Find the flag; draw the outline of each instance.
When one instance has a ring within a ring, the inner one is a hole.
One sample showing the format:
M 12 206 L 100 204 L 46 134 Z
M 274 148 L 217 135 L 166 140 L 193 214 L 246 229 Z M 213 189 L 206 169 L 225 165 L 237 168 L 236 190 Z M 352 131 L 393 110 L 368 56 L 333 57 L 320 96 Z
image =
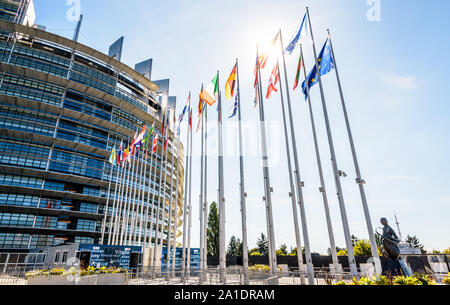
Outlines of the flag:
M 265 69 L 265 67 L 269 57 L 267 53 L 261 52 L 261 54 L 259 56 L 258 60 L 259 68 L 261 69 Z
M 300 78 L 300 74 L 303 64 L 303 56 L 301 53 L 300 56 L 297 70 L 294 86 L 293 90 L 295 91 L 298 86 Z
M 229 119 L 235 117 L 237 114 L 239 105 L 238 96 L 239 95 L 236 95 L 235 100 L 234 106 L 233 107 L 231 117 L 230 115 Z
M 135 137 L 134 137 L 132 142 L 130 146 L 131 152 L 131 156 L 134 156 L 135 152 L 135 146 L 136 140 L 138 135 L 136 131 Z
M 202 91 L 201 95 L 201 100 L 207 103 L 211 106 L 215 104 L 218 92 L 219 91 L 218 74 L 213 78 L 213 79 L 209 85 L 207 86 L 206 90 Z
M 189 95 L 187 102 L 182 112 L 179 117 L 179 120 L 177 120 L 181 123 L 184 119 L 184 117 L 186 113 L 189 109 L 188 110 L 189 106 L 191 97 L 191 95 Z
M 109 160 L 109 163 L 112 165 L 117 166 L 117 156 L 116 149 L 114 148 L 111 153 Z
M 130 158 L 130 152 L 129 148 L 127 148 L 124 150 L 124 154 L 122 162 L 125 163 L 126 161 L 130 162 L 129 156 Z
M 154 122 L 153 125 L 149 131 L 148 131 L 146 136 L 142 141 L 142 143 L 143 145 L 148 144 L 149 141 L 154 132 Z
M 291 55 L 292 53 L 295 49 L 299 40 L 304 37 L 307 37 L 308 29 L 307 16 L 306 12 L 305 15 L 300 26 L 298 30 L 291 40 L 291 41 L 285 50 L 285 54 Z
M 255 79 L 254 83 L 255 93 L 254 107 L 255 109 L 258 104 L 259 96 L 259 70 L 260 66 L 259 59 L 257 56 L 255 67 L 254 73 L 255 75 Z
M 237 76 L 237 64 L 236 64 L 232 71 L 228 80 L 226 83 L 225 88 L 225 95 L 227 100 L 229 100 L 233 98 L 236 86 Z
M 163 150 L 165 151 L 167 149 L 168 139 L 166 138 L 164 143 L 164 147 Z
M 156 135 L 153 141 L 153 145 L 152 152 L 155 153 L 156 153 L 158 144 L 159 136 L 159 135 L 157 132 Z
M 119 150 L 117 154 L 117 159 L 116 164 L 120 165 L 122 160 L 123 150 L 122 152 L 123 148 L 123 140 L 122 140 L 120 145 Z
M 203 113 L 204 103 L 203 99 L 202 98 L 201 93 L 199 97 L 199 101 L 198 112 L 200 118 L 202 114 Z M 203 91 L 203 85 L 202 83 L 201 92 L 202 93 Z
M 141 131 L 137 136 L 135 140 L 134 147 L 140 149 L 141 145 L 142 145 L 142 141 L 145 139 L 146 135 L 146 126 L 144 125 L 143 129 Z
M 192 109 L 191 107 L 189 114 L 189 131 L 191 131 L 192 127 Z
M 279 81 L 279 68 L 278 61 L 275 66 L 270 77 L 269 84 L 266 97 L 268 99 L 270 99 L 274 93 L 278 92 L 278 89 L 276 88 Z
M 274 47 L 280 38 L 281 31 L 280 30 L 272 41 L 272 47 Z
M 335 68 L 334 61 L 331 50 L 331 46 L 328 39 L 327 39 L 320 53 L 318 58 L 317 63 L 319 67 L 320 75 L 321 76 L 325 75 Z M 307 99 L 307 93 L 306 82 L 308 85 L 308 89 L 315 85 L 318 81 L 319 74 L 317 73 L 316 64 L 309 74 L 306 80 L 302 83 L 303 92 L 305 96 L 305 99 Z

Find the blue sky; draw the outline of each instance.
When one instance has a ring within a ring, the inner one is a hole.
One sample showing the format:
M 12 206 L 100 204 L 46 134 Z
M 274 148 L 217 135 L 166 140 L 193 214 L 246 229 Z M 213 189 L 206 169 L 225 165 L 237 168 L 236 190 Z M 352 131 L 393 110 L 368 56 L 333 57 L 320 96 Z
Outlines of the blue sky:
M 417 234 L 427 249 L 443 249 L 450 246 L 450 199 L 449 124 L 450 107 L 447 99 L 450 43 L 447 38 L 450 21 L 442 12 L 450 12 L 450 3 L 444 0 L 431 2 L 398 0 L 380 0 L 381 13 L 379 22 L 368 21 L 366 0 L 338 1 L 327 0 L 305 1 L 281 0 L 211 1 L 81 0 L 81 11 L 84 17 L 80 41 L 103 52 L 120 36 L 125 36 L 123 62 L 131 66 L 145 59 L 153 58 L 153 79 L 171 78 L 171 94 L 178 97 L 179 108 L 183 107 L 190 90 L 196 103 L 201 83 L 208 83 L 219 69 L 221 73 L 221 90 L 237 58 L 240 62 L 241 90 L 246 146 L 245 166 L 248 201 L 249 243 L 254 248 L 258 234 L 266 232 L 261 162 L 259 150 L 258 112 L 253 109 L 254 90 L 252 85 L 256 45 L 271 41 L 280 27 L 286 44 L 303 17 L 307 5 L 310 9 L 316 43 L 321 46 L 326 38 L 326 28 L 331 30 L 336 55 L 363 176 L 367 182 L 366 189 L 374 226 L 379 227 L 379 219 L 386 216 L 394 226 L 394 210 L 400 219 L 402 234 Z M 313 252 L 324 253 L 329 246 L 323 206 L 318 189 L 319 183 L 307 105 L 298 91 L 291 92 L 304 189 L 307 220 Z M 295 240 L 286 165 L 279 94 L 266 102 L 273 197 L 276 244 L 295 245 Z M 368 237 L 358 188 L 354 182 L 355 175 L 334 72 L 324 77 L 325 91 L 339 167 L 350 176 L 342 180 L 351 233 L 362 238 Z M 318 87 L 313 87 L 312 94 L 327 189 L 337 244 L 341 247 L 345 245 L 333 178 Z M 239 176 L 237 156 L 227 155 L 225 159 L 225 182 L 227 218 L 227 241 L 233 234 L 240 237 Z M 75 24 L 66 18 L 69 7 L 65 1 L 35 0 L 37 23 L 47 26 L 49 31 L 71 38 Z M 193 246 L 198 245 L 199 158 L 195 156 L 193 176 Z M 208 200 L 217 199 L 217 162 L 212 152 L 209 162 Z M 292 56 L 286 57 L 289 80 L 292 89 L 299 52 L 297 48 Z M 225 124 L 226 149 L 233 147 L 236 137 L 232 119 Z M 310 41 L 303 40 L 307 67 L 311 68 L 313 61 Z M 214 152 L 216 129 L 211 126 L 209 151 Z M 266 89 L 272 63 L 262 76 Z M 223 104 L 227 114 L 233 103 L 228 101 Z M 216 115 L 215 107 L 209 111 L 210 118 Z M 193 144 L 199 148 L 199 134 Z

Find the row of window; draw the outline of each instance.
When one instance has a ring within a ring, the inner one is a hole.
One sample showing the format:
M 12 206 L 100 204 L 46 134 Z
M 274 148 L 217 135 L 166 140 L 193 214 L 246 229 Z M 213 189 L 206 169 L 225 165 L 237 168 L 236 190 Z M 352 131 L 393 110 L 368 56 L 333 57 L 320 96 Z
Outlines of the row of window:
M 0 233 L 0 249 L 32 249 L 43 248 L 48 247 L 53 245 L 54 235 L 33 235 L 27 234 L 5 233 Z

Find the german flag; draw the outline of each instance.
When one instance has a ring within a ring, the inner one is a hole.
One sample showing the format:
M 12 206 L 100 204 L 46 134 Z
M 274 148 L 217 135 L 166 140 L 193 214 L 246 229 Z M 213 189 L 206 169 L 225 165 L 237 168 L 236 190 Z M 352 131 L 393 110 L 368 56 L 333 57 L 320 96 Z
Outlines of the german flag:
M 237 64 L 236 64 L 233 69 L 227 82 L 226 81 L 225 90 L 225 95 L 227 100 L 229 100 L 233 98 L 235 92 L 237 76 Z

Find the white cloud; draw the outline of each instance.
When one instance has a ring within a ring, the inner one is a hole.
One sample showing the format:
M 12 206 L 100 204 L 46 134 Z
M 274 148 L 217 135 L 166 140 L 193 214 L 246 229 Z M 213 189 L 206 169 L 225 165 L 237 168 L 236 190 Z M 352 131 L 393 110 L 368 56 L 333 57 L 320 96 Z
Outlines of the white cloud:
M 409 90 L 413 90 L 417 88 L 419 84 L 419 82 L 416 78 L 415 76 L 406 76 L 392 75 L 388 75 L 384 77 L 385 81 L 391 86 L 397 89 Z

